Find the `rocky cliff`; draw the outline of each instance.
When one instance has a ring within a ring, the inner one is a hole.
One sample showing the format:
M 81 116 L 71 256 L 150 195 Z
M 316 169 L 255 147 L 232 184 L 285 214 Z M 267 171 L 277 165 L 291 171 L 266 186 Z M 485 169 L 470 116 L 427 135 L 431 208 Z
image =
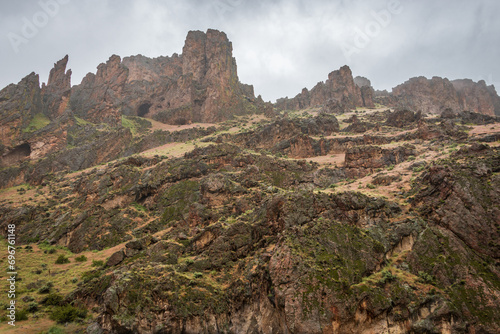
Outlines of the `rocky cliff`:
M 115 125 L 119 123 L 121 114 L 153 118 L 168 124 L 185 124 L 193 122 L 215 122 L 229 119 L 236 115 L 242 115 L 252 110 L 250 101 L 255 99 L 252 86 L 242 85 L 238 80 L 236 63 L 232 55 L 232 45 L 224 33 L 214 30 L 208 30 L 207 32 L 191 31 L 187 36 L 182 55 L 176 55 L 151 59 L 140 55 L 124 58 L 113 56 L 104 64 L 99 65 L 96 75 L 88 74 L 78 86 L 73 87 L 71 95 L 71 106 L 75 113 L 86 119 L 96 122 L 104 122 Z
M 67 54 L 63 59 L 54 64 L 54 68 L 50 71 L 47 85 L 43 84 L 41 90 L 43 105 L 43 113 L 51 119 L 54 119 L 60 116 L 65 110 L 68 104 L 71 91 L 71 70 L 66 71 L 66 68 L 69 58 Z
M 343 106 L 348 110 L 358 107 L 373 107 L 373 103 L 370 96 L 369 90 L 363 89 L 365 92 L 365 100 L 363 99 L 362 88 L 355 84 L 350 68 L 346 65 L 337 70 L 332 72 L 328 75 L 328 79 L 324 82 L 320 82 L 310 91 L 306 88 L 299 94 L 295 97 L 291 99 L 286 98 L 277 100 L 276 107 L 281 110 L 298 110 L 311 107 L 324 106 L 333 101 Z
M 391 98 L 380 101 L 393 106 L 408 108 L 415 111 L 419 110 L 426 113 L 441 114 L 445 109 L 450 109 L 455 112 L 468 111 L 492 116 L 496 115 L 500 115 L 500 100 L 493 86 L 486 86 L 485 82 L 481 81 L 477 83 L 470 80 L 460 80 L 450 81 L 446 78 L 434 77 L 431 80 L 424 77 L 413 78 L 393 89 Z
M 48 82 L 40 87 L 38 75 L 32 73 L 17 84 L 9 85 L 0 92 L 0 166 L 7 167 L 26 160 L 33 161 L 72 145 L 67 139 L 67 130 L 75 125 L 80 126 L 87 122 L 95 124 L 105 123 L 113 128 L 122 128 L 122 116 L 150 117 L 164 123 L 180 125 L 196 122 L 220 122 L 240 115 L 258 112 L 268 112 L 269 107 L 260 99 L 255 98 L 252 86 L 241 84 L 238 79 L 235 60 L 232 56 L 232 45 L 223 32 L 209 30 L 205 32 L 193 31 L 188 33 L 182 55 L 175 54 L 171 57 L 148 58 L 141 55 L 123 58 L 113 54 L 106 63 L 98 65 L 96 73 L 88 73 L 79 85 L 71 87 L 71 70 L 67 70 L 68 56 L 55 63 L 49 75 Z M 131 143 L 126 135 L 120 145 L 125 150 Z M 58 164 L 54 171 L 60 170 L 64 164 Z M 96 157 L 90 161 L 96 162 L 102 158 Z

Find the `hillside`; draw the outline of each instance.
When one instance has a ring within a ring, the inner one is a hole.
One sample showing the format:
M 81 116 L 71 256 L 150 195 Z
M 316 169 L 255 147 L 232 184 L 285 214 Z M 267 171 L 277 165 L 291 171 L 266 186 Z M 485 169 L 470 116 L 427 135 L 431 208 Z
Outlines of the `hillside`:
M 221 31 L 189 32 L 182 55 L 156 58 L 114 56 L 78 85 L 70 87 L 66 58 L 55 64 L 47 84 L 40 87 L 35 73 L 1 91 L 0 225 L 6 238 L 9 226 L 16 225 L 16 303 L 18 319 L 15 328 L 8 325 L 7 311 L 1 311 L 0 332 L 15 333 L 164 333 L 499 333 L 500 326 L 500 120 L 482 103 L 466 105 L 482 106 L 480 110 L 466 108 L 463 101 L 480 101 L 483 91 L 464 80 L 461 100 L 452 106 L 434 89 L 399 88 L 384 97 L 377 93 L 366 78 L 353 78 L 348 66 L 331 73 L 327 82 L 272 105 L 253 95 L 253 87 L 239 83 L 230 43 Z M 9 260 L 7 250 L 0 255 L 0 261 L 7 268 Z M 0 298 L 2 309 L 10 304 L 5 292 Z M 423 110 L 418 105 L 430 105 L 447 107 Z M 0 276 L 3 281 L 10 277 L 5 270 Z

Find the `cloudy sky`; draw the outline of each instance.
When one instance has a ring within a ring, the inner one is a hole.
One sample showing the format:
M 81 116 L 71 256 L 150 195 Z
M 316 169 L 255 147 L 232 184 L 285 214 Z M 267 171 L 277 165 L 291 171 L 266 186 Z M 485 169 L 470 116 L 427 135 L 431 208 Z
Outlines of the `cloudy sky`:
M 330 72 L 346 64 L 350 66 L 354 74 L 368 77 L 376 89 L 389 89 L 415 76 L 441 76 L 451 79 L 470 78 L 476 81 L 483 80 L 500 88 L 500 0 L 237 0 L 25 0 L 21 1 L 0 1 L 0 87 L 15 83 L 33 71 L 39 74 L 42 82 L 46 82 L 50 70 L 55 62 L 68 54 L 70 59 L 68 67 L 73 71 L 72 84 L 78 84 L 86 73 L 95 72 L 98 64 L 104 62 L 113 54 L 124 56 L 141 54 L 151 57 L 181 53 L 188 30 L 206 30 L 211 27 L 226 32 L 233 45 L 240 81 L 254 85 L 256 93 L 271 101 L 284 96 L 294 97 L 304 87 L 311 88 L 319 81 L 324 81 Z

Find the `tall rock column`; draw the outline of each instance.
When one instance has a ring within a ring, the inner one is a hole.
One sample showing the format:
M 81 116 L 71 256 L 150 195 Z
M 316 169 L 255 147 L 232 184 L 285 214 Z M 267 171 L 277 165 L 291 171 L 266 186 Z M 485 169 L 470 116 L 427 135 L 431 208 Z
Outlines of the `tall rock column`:
M 54 68 L 50 72 L 47 84 L 42 85 L 42 91 L 43 113 L 51 119 L 54 119 L 61 115 L 67 107 L 71 93 L 71 69 L 66 72 L 66 68 L 68 61 L 68 54 L 62 59 L 54 64 Z

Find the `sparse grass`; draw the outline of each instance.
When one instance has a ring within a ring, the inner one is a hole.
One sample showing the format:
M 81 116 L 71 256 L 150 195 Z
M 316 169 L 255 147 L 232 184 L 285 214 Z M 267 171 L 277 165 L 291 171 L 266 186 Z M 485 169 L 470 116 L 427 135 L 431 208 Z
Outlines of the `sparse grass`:
M 425 166 L 421 166 L 419 167 L 415 167 L 413 168 L 413 172 L 417 173 L 423 171 L 425 168 Z
M 127 117 L 122 115 L 121 119 L 121 123 L 123 127 L 128 128 L 131 132 L 134 137 L 137 133 L 137 126 L 135 122 Z
M 49 124 L 50 124 L 50 120 L 48 117 L 41 113 L 37 113 L 34 117 L 30 122 L 28 126 L 24 129 L 23 130 L 24 133 L 29 133 L 34 132 L 43 128 Z
M 78 125 L 83 126 L 88 125 L 92 125 L 94 124 L 83 119 L 76 116 L 74 117 Z
M 73 254 L 63 247 L 55 247 L 45 243 L 24 245 L 22 251 L 16 252 L 16 260 L 20 266 L 20 275 L 22 279 L 17 282 L 16 305 L 19 310 L 32 311 L 37 307 L 36 315 L 40 318 L 30 319 L 22 324 L 28 323 L 32 326 L 32 330 L 27 330 L 22 333 L 38 334 L 54 326 L 54 322 L 50 321 L 46 312 L 53 306 L 59 306 L 63 304 L 64 297 L 76 288 L 82 273 L 91 269 L 91 261 L 103 263 L 103 259 L 109 256 L 106 251 L 90 252 L 85 252 L 77 257 L 85 256 L 90 261 L 82 262 L 73 261 L 65 264 L 54 264 L 61 254 L 68 259 L 73 259 Z M 8 325 L 2 322 L 0 328 L 0 333 L 16 333 L 16 331 L 10 331 Z M 0 294 L 0 305 L 8 303 L 7 294 Z M 0 263 L 6 263 L 7 252 L 0 254 Z M 7 272 L 2 270 L 0 274 L 1 281 L 7 279 Z M 67 328 L 69 334 L 73 329 L 83 327 L 75 324 Z M 57 249 L 57 253 L 51 254 L 43 252 L 51 248 Z M 0 247 L 7 248 L 7 243 L 3 239 L 0 243 Z M 37 287 L 27 288 L 38 281 L 43 283 Z M 6 316 L 5 309 L 0 309 L 0 318 Z

